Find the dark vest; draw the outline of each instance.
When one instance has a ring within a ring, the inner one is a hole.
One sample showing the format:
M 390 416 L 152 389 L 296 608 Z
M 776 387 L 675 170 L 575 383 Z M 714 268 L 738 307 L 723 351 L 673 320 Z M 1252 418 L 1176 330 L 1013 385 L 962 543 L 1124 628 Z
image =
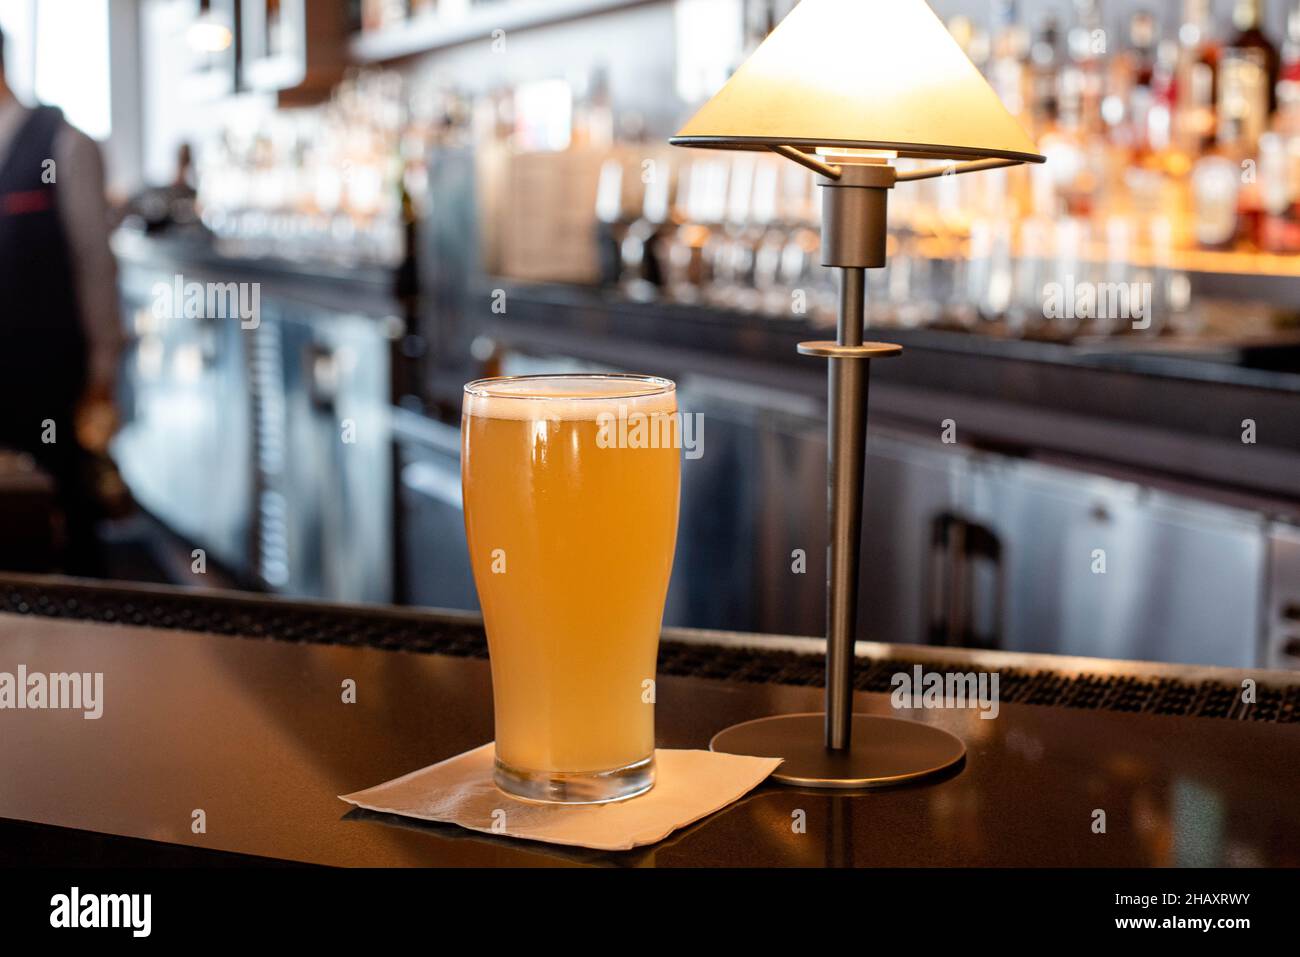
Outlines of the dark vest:
M 9 416 L 15 407 L 35 409 L 43 405 L 53 413 L 72 407 L 85 384 L 86 340 L 79 313 L 68 243 L 59 213 L 57 182 L 49 182 L 56 138 L 63 125 L 62 113 L 56 108 L 41 107 L 32 111 L 15 134 L 8 153 L 0 163 L 0 398 L 8 408 L 0 414 Z M 101 294 L 114 296 L 117 290 L 105 289 Z M 55 169 L 55 179 L 64 172 Z

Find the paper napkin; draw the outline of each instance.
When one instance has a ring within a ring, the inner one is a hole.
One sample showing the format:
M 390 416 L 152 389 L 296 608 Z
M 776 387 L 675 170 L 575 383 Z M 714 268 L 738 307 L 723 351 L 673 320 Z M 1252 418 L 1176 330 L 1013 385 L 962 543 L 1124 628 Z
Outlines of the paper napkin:
M 498 789 L 492 781 L 494 748 L 491 743 L 369 789 L 341 796 L 341 800 L 366 809 L 430 821 L 452 823 L 471 830 L 534 841 L 612 851 L 626 850 L 660 841 L 674 831 L 692 823 L 737 800 L 758 785 L 781 763 L 781 759 L 741 756 L 695 750 L 656 750 L 656 784 L 647 794 L 623 801 L 598 805 L 555 805 L 516 800 Z

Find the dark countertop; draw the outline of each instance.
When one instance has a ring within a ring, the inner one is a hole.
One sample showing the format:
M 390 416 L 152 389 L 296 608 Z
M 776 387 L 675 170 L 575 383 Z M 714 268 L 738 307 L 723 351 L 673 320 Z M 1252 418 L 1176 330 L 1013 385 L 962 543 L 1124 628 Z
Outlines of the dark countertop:
M 0 589 L 22 615 L 0 614 L 0 670 L 104 672 L 104 714 L 93 722 L 72 711 L 0 711 L 0 818 L 148 841 L 291 861 L 340 865 L 948 865 L 1300 865 L 1300 763 L 1286 759 L 1300 744 L 1300 723 L 1239 720 L 1004 702 L 997 720 L 981 720 L 975 712 L 926 712 L 923 718 L 962 736 L 970 751 L 965 769 L 940 783 L 883 792 L 832 794 L 764 785 L 743 800 L 651 847 L 620 855 L 564 850 L 351 810 L 335 797 L 450 757 L 491 738 L 490 675 L 482 658 L 384 649 L 380 629 L 357 624 L 389 619 L 425 631 L 474 629 L 472 618 L 418 612 L 309 606 L 230 598 L 249 631 L 298 640 L 255 640 L 178 628 L 212 622 L 213 597 L 166 590 L 117 590 L 10 578 Z M 821 695 L 812 687 L 662 674 L 656 715 L 659 746 L 701 748 L 721 726 L 770 713 L 816 709 Z M 96 617 L 173 621 L 172 629 L 79 621 L 91 606 Z M 856 706 L 867 713 L 889 713 L 887 695 L 861 692 Z M 357 681 L 358 704 L 342 704 L 339 686 L 347 678 Z M 191 813 L 198 807 L 206 812 L 207 833 L 191 833 Z M 791 833 L 791 814 L 806 811 L 807 834 Z M 1142 666 L 1093 663 L 1099 669 L 1134 675 Z M 1106 834 L 1092 833 L 1095 810 L 1106 811 Z M 1222 672 L 1220 687 L 1229 691 L 1237 673 Z M 375 644 L 353 644 L 364 629 Z M 57 848 L 76 840 L 59 830 Z
M 1276 338 L 1279 367 L 1254 366 L 1236 361 L 1241 353 L 1268 353 L 1261 345 L 1205 342 L 1199 349 L 1194 342 L 1130 336 L 1084 338 L 1075 342 L 1038 340 L 1002 334 L 935 327 L 867 326 L 865 338 L 896 342 L 906 348 L 974 357 L 1123 372 L 1166 379 L 1175 379 L 1300 394 L 1300 331 Z M 615 292 L 564 284 L 522 283 L 496 278 L 484 281 L 481 297 L 486 303 L 492 289 L 505 289 L 510 315 L 520 303 L 529 309 L 528 317 L 560 323 L 546 308 L 574 311 L 570 326 L 592 332 L 601 322 L 592 313 L 605 313 L 621 334 L 630 338 L 691 344 L 702 349 L 724 349 L 744 358 L 785 363 L 796 361 L 794 346 L 807 339 L 834 338 L 834 328 L 805 320 L 671 302 L 633 302 Z
M 159 270 L 183 274 L 188 270 L 192 277 L 223 281 L 257 281 L 266 283 L 278 291 L 328 309 L 356 311 L 364 315 L 389 316 L 397 308 L 393 297 L 394 269 L 378 265 L 329 261 L 293 257 L 285 254 L 252 255 L 203 233 L 162 233 L 150 236 L 134 229 L 120 229 L 112 237 L 113 250 L 124 273 L 136 268 L 152 276 Z

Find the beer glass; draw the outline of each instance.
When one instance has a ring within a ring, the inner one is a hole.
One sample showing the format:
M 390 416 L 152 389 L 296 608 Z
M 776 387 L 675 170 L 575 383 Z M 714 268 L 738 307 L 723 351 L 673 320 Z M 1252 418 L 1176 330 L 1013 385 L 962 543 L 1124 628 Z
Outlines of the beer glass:
M 505 792 L 525 799 L 566 803 L 600 803 L 635 797 L 654 785 L 654 680 L 663 607 L 674 555 L 679 503 L 680 436 L 674 382 L 661 378 L 627 375 L 543 375 L 478 380 L 465 386 L 462 422 L 462 485 L 468 545 L 489 644 L 495 712 L 495 783 Z

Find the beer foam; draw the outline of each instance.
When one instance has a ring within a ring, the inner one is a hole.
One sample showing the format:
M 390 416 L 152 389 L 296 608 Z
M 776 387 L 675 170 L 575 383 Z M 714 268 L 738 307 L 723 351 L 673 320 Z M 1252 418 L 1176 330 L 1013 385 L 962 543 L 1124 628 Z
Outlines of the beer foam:
M 525 376 L 479 381 L 465 387 L 463 414 L 479 417 L 519 420 L 595 420 L 603 414 L 623 415 L 635 412 L 646 414 L 676 412 L 675 383 L 659 378 L 556 376 Z

